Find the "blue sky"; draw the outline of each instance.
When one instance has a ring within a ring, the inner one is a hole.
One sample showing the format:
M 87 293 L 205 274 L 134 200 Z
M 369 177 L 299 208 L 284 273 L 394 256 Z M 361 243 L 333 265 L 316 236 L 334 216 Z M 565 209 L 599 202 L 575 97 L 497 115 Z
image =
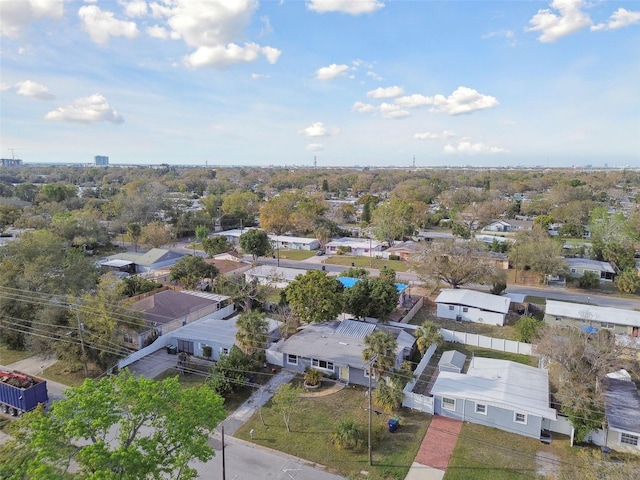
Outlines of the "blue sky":
M 547 1 L 494 1 L 299 0 L 295 1 L 141 0 L 78 1 L 48 0 L 0 0 L 0 122 L 0 156 L 21 158 L 26 162 L 92 163 L 94 155 L 108 155 L 112 164 L 312 165 L 316 156 L 318 166 L 412 166 L 414 157 L 416 166 L 564 166 L 579 165 L 640 167 L 640 1 L 559 0 Z

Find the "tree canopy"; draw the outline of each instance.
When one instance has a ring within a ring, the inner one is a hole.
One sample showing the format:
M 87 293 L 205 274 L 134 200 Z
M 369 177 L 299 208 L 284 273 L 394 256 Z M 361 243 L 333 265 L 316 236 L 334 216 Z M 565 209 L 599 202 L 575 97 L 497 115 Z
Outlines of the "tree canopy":
M 264 256 L 271 251 L 271 244 L 267 234 L 264 230 L 251 229 L 241 234 L 239 238 L 239 243 L 243 251 L 253 256 L 253 264 L 255 265 L 259 256 Z
M 247 354 L 251 354 L 255 351 L 266 347 L 268 336 L 268 322 L 266 319 L 266 313 L 253 310 L 242 313 L 236 322 L 236 333 L 235 337 L 236 341 L 240 347 Z
M 222 398 L 207 386 L 187 389 L 182 389 L 176 377 L 158 381 L 137 377 L 125 370 L 118 374 L 104 377 L 99 380 L 87 379 L 81 386 L 68 389 L 63 399 L 53 403 L 48 412 L 41 408 L 26 414 L 11 427 L 12 439 L 2 447 L 0 458 L 0 477 L 8 479 L 41 478 L 53 480 L 94 478 L 109 479 L 173 478 L 185 480 L 196 478 L 197 472 L 189 464 L 193 459 L 205 462 L 214 456 L 214 450 L 208 443 L 211 432 L 225 416 Z M 77 468 L 70 469 L 73 461 Z
M 179 282 L 189 289 L 195 287 L 200 280 L 207 278 L 211 279 L 215 278 L 218 273 L 218 269 L 214 265 L 206 263 L 202 257 L 196 256 L 185 256 L 173 265 L 170 270 L 170 280 Z
M 322 270 L 311 270 L 303 275 L 299 275 L 286 287 L 285 292 L 286 299 L 292 311 L 302 322 L 307 323 L 327 321 L 336 319 L 343 310 L 344 301 L 343 296 L 343 284 L 335 277 L 329 276 Z

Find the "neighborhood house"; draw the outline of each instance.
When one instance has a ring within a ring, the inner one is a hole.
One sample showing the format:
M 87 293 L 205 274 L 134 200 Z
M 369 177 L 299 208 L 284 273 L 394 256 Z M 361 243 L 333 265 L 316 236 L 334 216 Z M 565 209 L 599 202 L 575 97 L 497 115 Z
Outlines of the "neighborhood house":
M 511 300 L 507 297 L 500 296 L 464 289 L 443 289 L 435 301 L 437 305 L 437 317 L 451 319 L 458 321 L 464 321 L 494 325 L 503 326 L 508 313 Z

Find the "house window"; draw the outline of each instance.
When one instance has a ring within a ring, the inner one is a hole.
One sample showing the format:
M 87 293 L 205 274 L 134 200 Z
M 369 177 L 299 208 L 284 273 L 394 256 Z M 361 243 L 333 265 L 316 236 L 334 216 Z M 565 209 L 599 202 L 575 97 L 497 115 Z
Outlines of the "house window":
M 486 404 L 482 404 L 476 403 L 475 408 L 475 413 L 477 413 L 485 415 L 487 414 L 487 406 Z
M 124 342 L 129 343 L 133 343 L 133 339 L 131 333 L 127 333 L 129 332 L 125 333 L 124 334 Z
M 601 329 L 602 328 L 609 329 L 613 329 L 615 328 L 615 324 L 610 322 L 600 322 Z
M 220 347 L 219 350 L 219 354 L 222 355 L 228 355 L 229 353 L 229 349 L 225 347 Z
M 634 446 L 638 446 L 639 442 L 639 436 L 625 433 L 621 433 L 620 438 L 620 444 L 622 444 Z
M 577 272 L 576 268 L 571 268 L 570 271 L 572 274 L 576 274 Z
M 527 424 L 527 415 L 523 413 L 515 412 L 514 415 L 514 422 L 523 424 Z
M 312 366 L 317 368 L 320 369 L 327 370 L 333 372 L 334 370 L 334 366 L 332 362 L 329 362 L 324 360 L 312 359 Z
M 463 306 L 462 311 L 466 313 L 467 311 L 468 313 L 468 307 L 464 307 Z
M 452 305 L 451 305 L 448 307 L 450 311 L 453 311 L 454 310 L 454 306 Z
M 297 355 L 289 354 L 287 356 L 287 363 L 291 365 L 298 365 L 298 357 Z
M 443 397 L 442 400 L 442 407 L 444 410 L 448 410 L 455 411 L 455 399 L 454 399 Z

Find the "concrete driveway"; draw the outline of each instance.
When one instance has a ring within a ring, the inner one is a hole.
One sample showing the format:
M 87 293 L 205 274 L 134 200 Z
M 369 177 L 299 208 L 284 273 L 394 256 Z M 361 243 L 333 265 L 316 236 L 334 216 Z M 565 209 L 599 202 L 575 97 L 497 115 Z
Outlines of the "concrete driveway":
M 127 366 L 127 368 L 138 376 L 144 376 L 145 378 L 152 379 L 169 369 L 177 366 L 178 356 L 174 354 L 168 354 L 165 347 L 151 354 L 146 356 Z

